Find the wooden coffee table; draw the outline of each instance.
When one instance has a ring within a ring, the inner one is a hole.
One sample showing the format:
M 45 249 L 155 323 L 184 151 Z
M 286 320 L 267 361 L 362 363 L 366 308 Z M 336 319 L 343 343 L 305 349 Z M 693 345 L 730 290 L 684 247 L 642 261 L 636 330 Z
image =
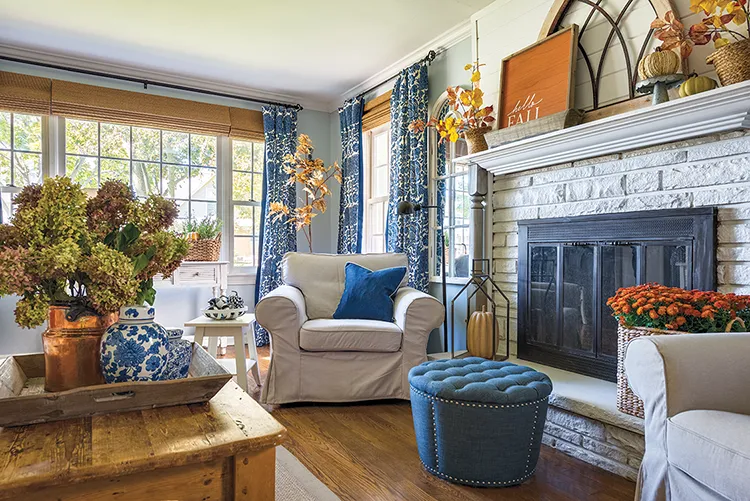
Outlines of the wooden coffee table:
M 229 382 L 212 400 L 206 403 L 105 415 L 10 428 L 0 429 L 0 500 L 47 501 L 92 501 L 121 499 L 131 501 L 179 500 L 184 501 L 223 500 L 250 501 L 273 500 L 275 496 L 275 447 L 284 441 L 287 430 L 233 382 Z

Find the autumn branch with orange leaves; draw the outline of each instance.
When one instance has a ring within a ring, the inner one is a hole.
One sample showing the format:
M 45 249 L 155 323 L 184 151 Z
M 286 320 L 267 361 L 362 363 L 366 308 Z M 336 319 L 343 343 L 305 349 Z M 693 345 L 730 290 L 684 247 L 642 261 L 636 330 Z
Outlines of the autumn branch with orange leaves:
M 434 127 L 439 134 L 441 143 L 446 140 L 456 142 L 462 133 L 472 129 L 476 129 L 487 126 L 491 126 L 495 119 L 492 115 L 493 111 L 493 105 L 483 107 L 483 92 L 480 87 L 481 72 L 480 67 L 484 65 L 477 62 L 465 65 L 464 69 L 470 72 L 471 89 L 465 89 L 459 86 L 447 88 L 449 111 L 449 115 L 439 120 L 433 116 L 427 123 L 422 120 L 416 120 L 409 124 L 409 130 L 413 133 L 421 133 L 428 127 Z
M 310 252 L 312 253 L 312 219 L 318 215 L 326 212 L 327 208 L 326 197 L 332 194 L 327 184 L 334 177 L 340 184 L 342 180 L 342 172 L 337 163 L 327 167 L 321 158 L 312 158 L 314 147 L 309 136 L 300 134 L 295 154 L 287 154 L 284 158 L 284 170 L 289 176 L 287 183 L 292 186 L 298 183 L 302 185 L 304 194 L 304 200 L 299 199 L 301 206 L 294 209 L 291 209 L 281 202 L 270 202 L 270 212 L 274 222 L 281 220 L 294 225 L 297 232 L 302 230 L 307 240 Z

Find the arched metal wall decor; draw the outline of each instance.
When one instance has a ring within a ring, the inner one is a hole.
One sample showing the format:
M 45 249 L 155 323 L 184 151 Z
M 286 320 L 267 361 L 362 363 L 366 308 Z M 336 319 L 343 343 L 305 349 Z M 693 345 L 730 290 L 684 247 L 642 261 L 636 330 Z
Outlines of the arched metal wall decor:
M 619 7 L 614 0 L 556 0 L 549 12 L 540 32 L 538 39 L 542 39 L 557 31 L 566 27 L 568 15 L 574 7 L 583 6 L 585 17 L 574 20 L 579 26 L 579 55 L 584 65 L 583 69 L 590 79 L 592 105 L 584 107 L 589 110 L 596 110 L 603 106 L 608 106 L 636 98 L 635 85 L 638 79 L 637 66 L 653 42 L 653 30 L 649 28 L 638 50 L 633 52 L 628 46 L 627 17 L 647 2 L 653 10 L 654 18 L 658 17 L 662 18 L 670 10 L 676 11 L 669 0 L 627 0 Z M 618 40 L 624 61 L 624 74 L 623 78 L 627 78 L 627 95 L 623 95 L 619 101 L 612 101 L 602 104 L 601 93 L 601 85 L 608 53 L 614 40 Z M 608 31 L 603 46 L 587 47 L 586 40 L 587 29 L 592 30 L 593 24 L 608 24 Z M 590 53 L 602 50 L 598 63 L 593 60 Z M 596 19 L 599 23 L 591 23 Z

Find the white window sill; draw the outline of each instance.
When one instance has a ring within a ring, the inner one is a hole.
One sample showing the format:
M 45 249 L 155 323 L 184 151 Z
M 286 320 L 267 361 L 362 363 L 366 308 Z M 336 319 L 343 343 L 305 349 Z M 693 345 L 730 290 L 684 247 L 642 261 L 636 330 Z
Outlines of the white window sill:
M 469 281 L 471 277 L 446 277 L 446 284 L 459 285 L 465 285 Z M 438 276 L 430 276 L 430 283 L 441 284 L 442 282 L 442 277 Z
M 240 272 L 230 273 L 228 277 L 228 285 L 230 286 L 251 285 L 255 285 L 256 279 L 256 268 L 251 268 Z

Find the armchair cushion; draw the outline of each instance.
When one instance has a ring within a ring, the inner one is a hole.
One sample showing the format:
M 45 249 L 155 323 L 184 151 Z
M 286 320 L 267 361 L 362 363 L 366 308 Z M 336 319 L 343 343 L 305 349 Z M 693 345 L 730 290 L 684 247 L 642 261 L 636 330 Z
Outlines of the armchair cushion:
M 302 292 L 306 305 L 307 316 L 311 319 L 332 318 L 344 291 L 345 274 L 344 269 L 347 262 L 353 262 L 372 270 L 377 270 L 399 266 L 407 266 L 407 258 L 405 254 L 396 253 L 386 254 L 344 254 L 340 255 L 293 253 L 288 253 L 283 256 L 281 267 L 283 283 L 297 288 Z M 408 279 L 404 277 L 401 286 L 405 286 Z
M 300 348 L 306 351 L 334 352 L 339 351 L 383 352 L 398 352 L 401 346 L 402 331 L 395 323 L 371 320 L 355 320 L 317 319 L 308 321 L 302 325 L 300 332 Z
M 669 419 L 667 425 L 668 460 L 671 465 L 678 468 L 702 484 L 710 487 L 728 499 L 745 499 L 750 488 L 750 479 L 747 474 L 750 470 L 750 416 L 741 414 L 720 411 L 704 410 L 690 410 L 678 414 Z
M 363 319 L 393 322 L 393 302 L 392 297 L 398 288 L 406 273 L 406 267 L 395 267 L 374 271 L 352 262 L 348 262 L 345 266 L 345 289 L 337 308 L 333 315 L 333 319 Z

